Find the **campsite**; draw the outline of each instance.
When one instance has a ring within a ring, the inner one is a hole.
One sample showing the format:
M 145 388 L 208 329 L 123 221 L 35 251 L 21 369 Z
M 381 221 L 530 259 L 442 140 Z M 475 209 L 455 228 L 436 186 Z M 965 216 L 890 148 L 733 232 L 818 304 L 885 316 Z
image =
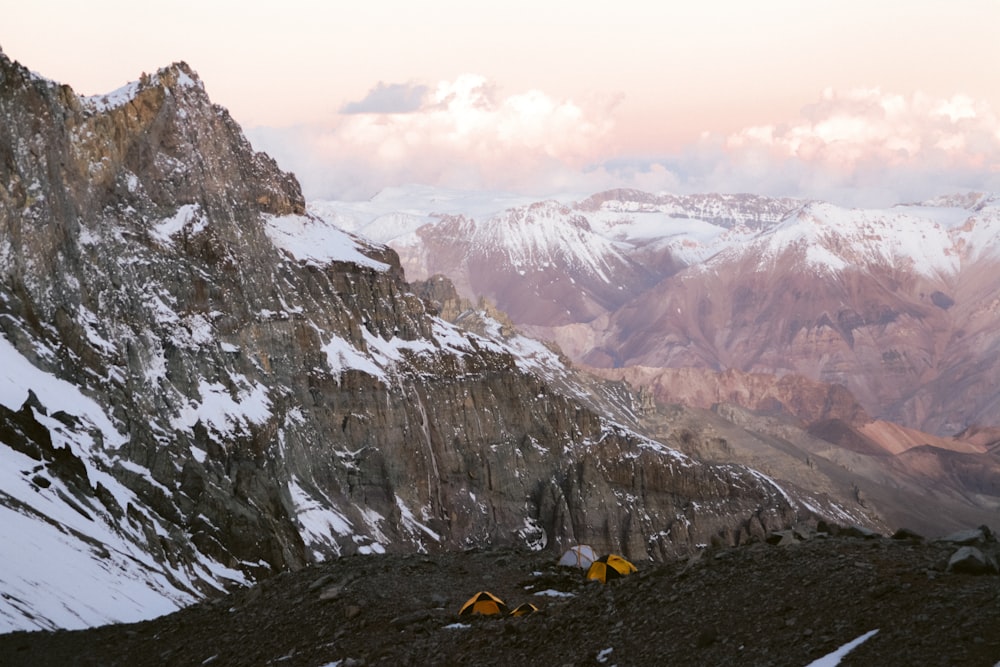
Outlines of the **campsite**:
M 259 584 L 152 621 L 73 632 L 17 633 L 0 637 L 0 665 L 272 665 L 314 667 L 390 664 L 571 665 L 766 665 L 803 667 L 861 636 L 879 630 L 843 660 L 842 665 L 960 664 L 993 667 L 1000 650 L 1000 588 L 996 574 L 975 575 L 948 571 L 947 563 L 956 546 L 908 535 L 904 538 L 815 536 L 704 551 L 691 558 L 667 563 L 636 561 L 636 572 L 603 584 L 587 580 L 584 568 L 558 565 L 559 553 L 481 550 L 452 553 L 350 556 L 275 577 Z M 483 590 L 502 600 L 508 610 L 532 603 L 539 611 L 525 615 L 460 615 L 461 608 Z

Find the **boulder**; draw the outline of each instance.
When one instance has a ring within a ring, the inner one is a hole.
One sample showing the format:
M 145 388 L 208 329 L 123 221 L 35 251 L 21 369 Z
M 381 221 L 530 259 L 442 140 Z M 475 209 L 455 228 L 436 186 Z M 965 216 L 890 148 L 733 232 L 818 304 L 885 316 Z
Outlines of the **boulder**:
M 895 540 L 919 542 L 923 542 L 925 538 L 916 532 L 906 528 L 899 528 L 891 537 L 891 539 Z
M 872 539 L 880 537 L 880 535 L 874 531 L 862 526 L 852 525 L 851 526 L 841 527 L 839 535 L 846 537 L 851 537 L 865 539 Z
M 971 546 L 963 546 L 954 553 L 949 560 L 948 571 L 975 575 L 996 574 L 998 570 L 996 558 L 991 554 L 985 554 L 978 548 Z

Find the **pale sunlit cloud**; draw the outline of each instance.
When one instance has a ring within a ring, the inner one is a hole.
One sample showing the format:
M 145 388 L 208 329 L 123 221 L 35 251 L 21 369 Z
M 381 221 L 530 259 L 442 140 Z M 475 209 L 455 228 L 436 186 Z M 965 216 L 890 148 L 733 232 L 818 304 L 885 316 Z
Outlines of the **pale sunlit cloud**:
M 407 113 L 419 110 L 428 91 L 428 87 L 423 85 L 405 84 L 387 84 L 380 81 L 363 99 L 347 103 L 340 109 L 340 113 L 347 114 L 374 113 Z
M 781 122 L 750 126 L 728 134 L 706 132 L 670 154 L 639 156 L 621 154 L 616 117 L 620 97 L 593 98 L 582 104 L 534 90 L 505 95 L 484 76 L 466 75 L 431 86 L 379 83 L 362 101 L 348 104 L 330 125 L 251 131 L 251 138 L 299 177 L 309 198 L 366 198 L 389 186 L 417 183 L 464 189 L 504 190 L 541 196 L 567 192 L 588 193 L 614 187 L 631 187 L 652 192 L 743 192 L 826 200 L 845 205 L 881 206 L 965 190 L 1000 190 L 1000 117 L 991 105 L 964 95 L 936 97 L 921 93 L 903 95 L 874 88 L 824 91 L 816 102 L 803 107 L 796 116 Z
M 848 172 L 873 162 L 892 167 L 938 168 L 942 167 L 975 168 L 993 171 L 1000 169 L 1000 118 L 988 104 L 960 95 L 940 100 L 920 93 L 907 96 L 883 92 L 875 88 L 852 90 L 842 93 L 827 88 L 819 102 L 804 109 L 802 117 L 786 124 L 750 127 L 727 138 L 726 148 L 733 153 L 763 149 L 781 158 L 795 158 Z
M 827 200 L 846 205 L 877 206 L 922 199 L 954 191 L 1000 189 L 1000 115 L 987 103 L 962 94 L 939 98 L 920 93 L 901 95 L 872 88 L 845 91 L 825 90 L 818 101 L 803 108 L 797 117 L 778 123 L 750 126 L 727 135 L 707 133 L 674 155 L 605 161 L 600 167 L 609 177 L 632 182 L 638 187 L 679 192 L 744 192 Z
M 582 102 L 556 98 L 536 89 L 505 95 L 485 76 L 466 74 L 425 89 L 419 86 L 381 83 L 363 100 L 345 105 L 340 116 L 328 125 L 279 130 L 259 128 L 249 131 L 252 139 L 298 175 L 308 193 L 320 197 L 366 197 L 389 185 L 424 183 L 467 189 L 491 189 L 546 193 L 592 185 L 583 169 L 613 151 L 616 97 L 594 98 Z M 419 105 L 410 104 L 419 94 Z

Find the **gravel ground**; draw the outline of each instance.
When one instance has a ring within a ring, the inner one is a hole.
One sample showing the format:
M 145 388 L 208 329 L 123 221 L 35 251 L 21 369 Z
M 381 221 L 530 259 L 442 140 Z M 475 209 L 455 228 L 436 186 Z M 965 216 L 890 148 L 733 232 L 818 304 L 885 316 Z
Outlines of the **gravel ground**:
M 484 664 L 575 665 L 807 665 L 870 631 L 879 631 L 845 657 L 841 665 L 1000 665 L 1000 578 L 994 574 L 977 575 L 948 572 L 947 564 L 957 545 L 913 539 L 819 537 L 784 545 L 759 544 L 704 552 L 698 559 L 669 563 L 637 563 L 638 573 L 605 585 L 586 581 L 581 570 L 557 567 L 555 554 L 505 551 L 347 557 L 267 580 L 259 585 L 151 621 L 79 631 L 0 634 L 0 665 L 255 665 L 320 666 Z M 457 612 L 468 598 L 481 589 L 493 592 L 511 607 L 532 601 L 541 611 L 525 617 L 460 617 Z

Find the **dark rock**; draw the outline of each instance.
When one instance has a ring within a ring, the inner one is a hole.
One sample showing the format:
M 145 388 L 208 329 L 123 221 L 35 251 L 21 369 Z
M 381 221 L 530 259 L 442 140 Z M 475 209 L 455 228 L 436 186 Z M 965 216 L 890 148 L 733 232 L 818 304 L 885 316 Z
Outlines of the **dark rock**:
M 891 537 L 892 540 L 902 540 L 918 542 L 923 542 L 925 538 L 914 531 L 904 528 L 899 528 Z
M 787 546 L 799 543 L 801 541 L 797 536 L 793 530 L 784 530 L 771 533 L 767 536 L 766 541 L 769 544 L 779 546 Z
M 343 592 L 343 588 L 338 585 L 332 585 L 322 590 L 319 594 L 318 599 L 326 601 L 329 600 L 335 600 L 339 598 Z
M 973 546 L 963 546 L 952 555 L 948 562 L 948 570 L 952 572 L 977 575 L 990 574 L 996 574 L 998 570 L 995 556 L 985 554 L 979 549 Z
M 969 529 L 953 533 L 939 539 L 939 541 L 959 545 L 980 545 L 986 543 L 988 527 L 985 531 L 983 526 L 978 528 Z
M 854 525 L 849 525 L 851 526 L 842 527 L 839 532 L 839 536 L 866 539 L 875 539 L 881 537 L 877 532 L 862 526 Z
M 309 590 L 312 591 L 323 587 L 331 583 L 336 577 L 332 574 L 328 574 L 321 577 L 309 585 Z
M 390 622 L 394 627 L 401 628 L 430 619 L 434 616 L 429 612 L 425 610 L 418 610 L 393 618 Z
M 715 643 L 718 638 L 718 631 L 713 627 L 706 628 L 699 632 L 696 641 L 696 646 L 699 648 L 705 648 Z

